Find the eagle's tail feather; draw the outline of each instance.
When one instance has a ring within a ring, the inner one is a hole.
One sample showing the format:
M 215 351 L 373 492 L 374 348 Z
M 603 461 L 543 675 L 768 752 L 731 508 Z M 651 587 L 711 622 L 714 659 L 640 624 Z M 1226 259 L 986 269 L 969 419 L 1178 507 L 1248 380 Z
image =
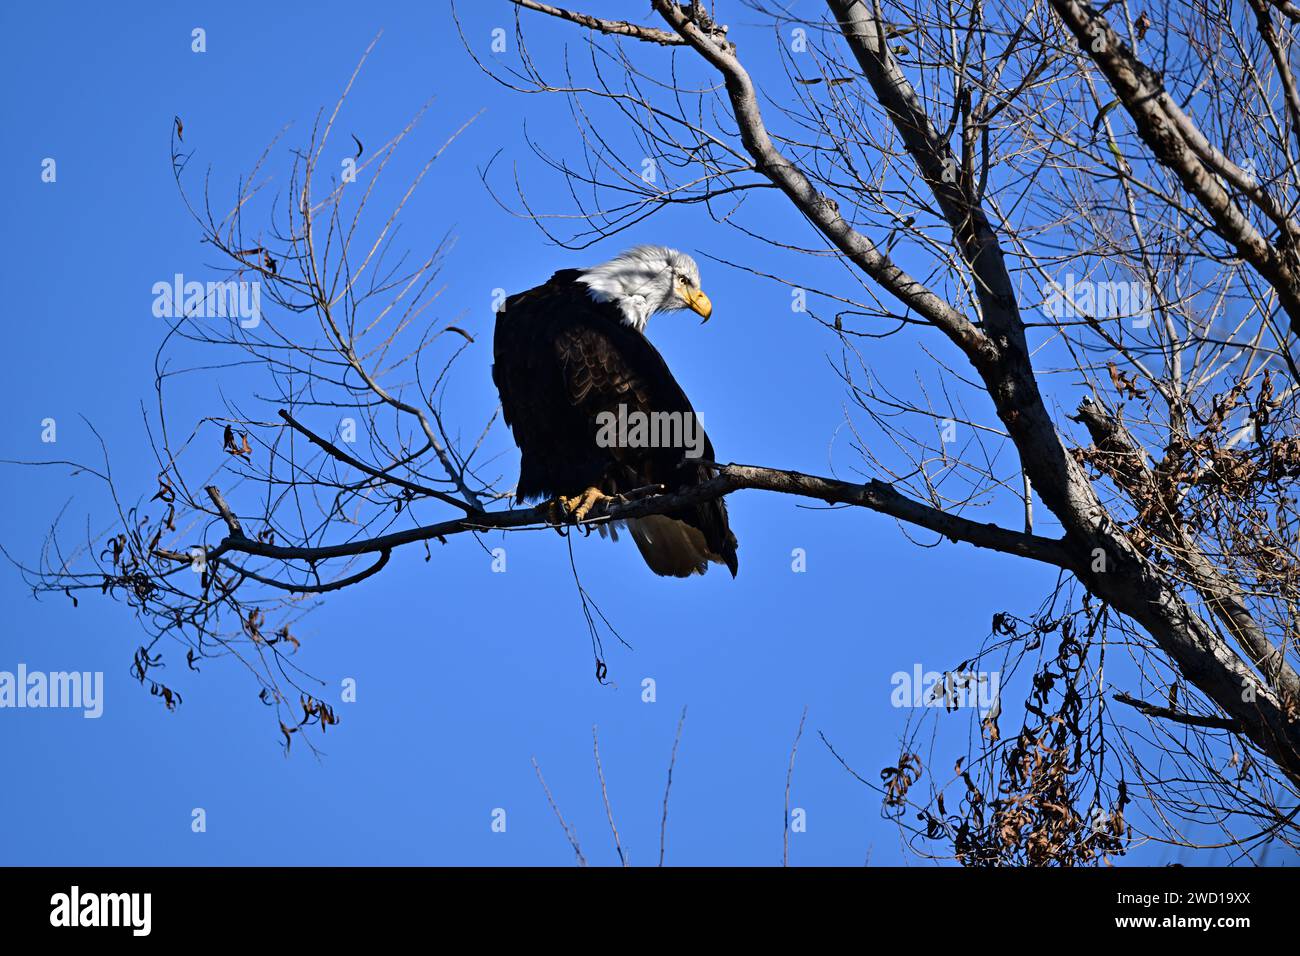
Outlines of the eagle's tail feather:
M 661 515 L 651 515 L 642 518 L 628 520 L 627 526 L 645 561 L 652 571 L 659 575 L 681 577 L 705 573 L 709 561 L 721 563 L 722 557 L 711 552 L 701 531 L 687 522 Z

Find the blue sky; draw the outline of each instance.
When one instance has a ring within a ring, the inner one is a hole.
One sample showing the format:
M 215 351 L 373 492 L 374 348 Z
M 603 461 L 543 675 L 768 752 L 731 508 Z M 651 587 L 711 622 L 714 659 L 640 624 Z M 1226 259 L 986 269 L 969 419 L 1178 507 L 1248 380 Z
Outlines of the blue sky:
M 288 757 L 251 684 L 230 661 L 208 661 L 197 676 L 175 655 L 165 676 L 185 701 L 168 714 L 127 673 L 141 633 L 126 608 L 97 597 L 35 601 L 12 570 L 0 574 L 6 623 L 0 643 L 0 669 L 104 671 L 105 715 L 96 721 L 60 710 L 0 711 L 0 753 L 11 770 L 0 793 L 0 864 L 568 864 L 573 858 L 533 773 L 533 755 L 592 863 L 615 863 L 592 759 L 591 726 L 599 724 L 604 768 L 620 831 L 634 864 L 656 860 L 665 773 L 680 708 L 690 706 L 672 783 L 668 863 L 766 865 L 780 863 L 785 769 L 802 708 L 809 707 L 791 795 L 809 823 L 791 842 L 794 864 L 912 863 L 874 794 L 847 775 L 817 738 L 820 730 L 868 780 L 895 761 L 908 712 L 890 706 L 891 673 L 952 666 L 978 649 L 997 610 L 1032 611 L 1055 577 L 1025 563 L 959 546 L 915 548 L 889 519 L 863 511 L 833 512 L 750 491 L 729 499 L 742 571 L 683 582 L 649 575 L 628 542 L 575 541 L 582 579 L 634 649 L 606 643 L 612 686 L 598 686 L 563 542 L 551 533 L 484 538 L 509 550 L 507 574 L 467 535 L 434 552 L 399 554 L 383 574 L 332 599 L 306 622 L 301 660 L 336 695 L 344 677 L 358 684 L 316 759 L 298 747 Z M 456 236 L 435 318 L 469 327 L 479 338 L 455 372 L 454 391 L 470 433 L 492 412 L 490 290 L 524 290 L 561 267 L 607 258 L 636 241 L 771 265 L 773 256 L 689 211 L 659 218 L 583 254 L 556 248 L 488 196 L 477 171 L 501 148 L 503 162 L 531 163 L 522 128 L 562 145 L 574 129 L 563 100 L 515 95 L 488 80 L 468 58 L 443 3 L 318 3 L 304 15 L 279 4 L 7 5 L 0 14 L 6 94 L 0 112 L 9 147 L 2 152 L 9 368 L 0 385 L 6 416 L 0 458 L 98 460 L 98 445 L 83 416 L 106 438 L 119 487 L 148 499 L 156 472 L 142 421 L 162 326 L 150 313 L 152 283 L 212 266 L 172 182 L 167 149 L 174 114 L 184 117 L 186 143 L 227 192 L 286 122 L 288 142 L 303 142 L 317 109 L 332 104 L 363 48 L 381 27 L 385 32 L 347 107 L 345 126 L 369 144 L 390 137 L 429 96 L 436 98 L 410 149 L 427 154 L 467 118 L 484 111 L 439 163 L 408 215 L 404 243 L 426 251 L 449 229 Z M 826 473 L 843 461 L 843 387 L 826 366 L 835 341 L 789 310 L 788 291 L 701 258 L 714 321 L 660 317 L 649 330 L 699 410 L 722 459 Z M 34 558 L 51 517 L 69 500 L 69 528 L 105 524 L 104 499 L 93 483 L 58 471 L 5 468 L 0 539 L 17 557 Z M 505 3 L 469 3 L 461 10 L 468 37 L 486 51 L 492 28 L 514 23 Z M 580 39 L 576 31 L 529 17 L 536 47 Z M 172 412 L 181 419 L 213 413 L 210 393 L 187 392 Z M 872 357 L 906 373 L 911 348 L 887 343 Z M 516 464 L 500 425 L 491 438 L 509 484 Z M 946 719 L 956 754 L 968 719 L 960 713 Z M 601 4 L 604 11 L 642 17 L 646 4 Z M 1174 852 L 1149 847 L 1129 859 L 1165 863 Z M 40 442 L 45 418 L 58 422 L 56 448 Z M 193 27 L 207 30 L 207 53 L 190 52 Z M 40 181 L 43 158 L 57 159 L 57 183 Z M 771 229 L 791 228 L 791 216 L 773 205 Z M 206 810 L 207 833 L 191 832 L 192 809 Z M 791 572 L 794 548 L 806 550 L 807 572 Z M 506 833 L 492 832 L 493 809 L 506 809 Z M 643 678 L 656 680 L 657 701 L 642 702 Z

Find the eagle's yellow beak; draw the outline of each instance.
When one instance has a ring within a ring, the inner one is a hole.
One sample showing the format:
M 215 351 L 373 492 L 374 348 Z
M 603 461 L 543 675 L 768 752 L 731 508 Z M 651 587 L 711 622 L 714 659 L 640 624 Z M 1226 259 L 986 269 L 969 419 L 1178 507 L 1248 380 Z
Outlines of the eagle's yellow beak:
M 697 290 L 693 291 L 688 290 L 686 297 L 689 306 L 693 311 L 702 316 L 703 321 L 707 322 L 711 315 L 712 311 L 712 305 L 708 296 L 702 291 Z

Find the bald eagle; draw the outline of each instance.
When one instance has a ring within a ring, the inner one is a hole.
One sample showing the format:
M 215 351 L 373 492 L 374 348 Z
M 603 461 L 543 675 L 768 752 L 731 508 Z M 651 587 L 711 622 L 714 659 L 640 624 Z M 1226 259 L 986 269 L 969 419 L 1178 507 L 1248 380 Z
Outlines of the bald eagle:
M 710 478 L 705 462 L 714 460 L 714 451 L 688 398 L 644 332 L 651 315 L 689 309 L 708 320 L 713 307 L 700 287 L 699 269 L 691 256 L 660 246 L 638 246 L 595 268 L 559 270 L 545 284 L 507 298 L 495 324 L 493 378 L 499 392 L 504 417 L 521 452 L 521 469 L 516 491 L 517 502 L 546 498 L 565 515 L 582 520 L 598 500 L 658 484 L 671 493 Z M 730 531 L 725 503 L 721 499 L 630 521 L 626 524 L 647 565 L 658 575 L 685 577 L 706 572 L 709 562 L 726 564 L 734 578 L 738 569 L 736 537 Z

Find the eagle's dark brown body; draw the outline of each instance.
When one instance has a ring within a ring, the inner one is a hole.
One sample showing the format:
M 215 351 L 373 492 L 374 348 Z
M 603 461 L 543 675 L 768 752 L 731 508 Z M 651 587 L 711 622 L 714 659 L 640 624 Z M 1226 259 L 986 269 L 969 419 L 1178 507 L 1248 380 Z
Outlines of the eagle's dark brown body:
M 577 495 L 591 486 L 611 495 L 659 484 L 672 491 L 697 484 L 711 476 L 700 461 L 713 461 L 714 451 L 705 435 L 701 457 L 689 458 L 682 447 L 600 447 L 597 418 L 602 412 L 678 413 L 693 417 L 695 411 L 658 351 L 641 332 L 625 324 L 617 305 L 593 301 L 575 269 L 557 272 L 546 284 L 508 298 L 495 323 L 493 377 L 501 398 L 503 414 L 522 453 L 517 500 Z M 628 524 L 649 566 L 658 573 L 681 576 L 704 571 L 708 561 L 724 562 L 734 576 L 737 571 L 736 540 L 729 528 L 725 502 L 717 500 Z

